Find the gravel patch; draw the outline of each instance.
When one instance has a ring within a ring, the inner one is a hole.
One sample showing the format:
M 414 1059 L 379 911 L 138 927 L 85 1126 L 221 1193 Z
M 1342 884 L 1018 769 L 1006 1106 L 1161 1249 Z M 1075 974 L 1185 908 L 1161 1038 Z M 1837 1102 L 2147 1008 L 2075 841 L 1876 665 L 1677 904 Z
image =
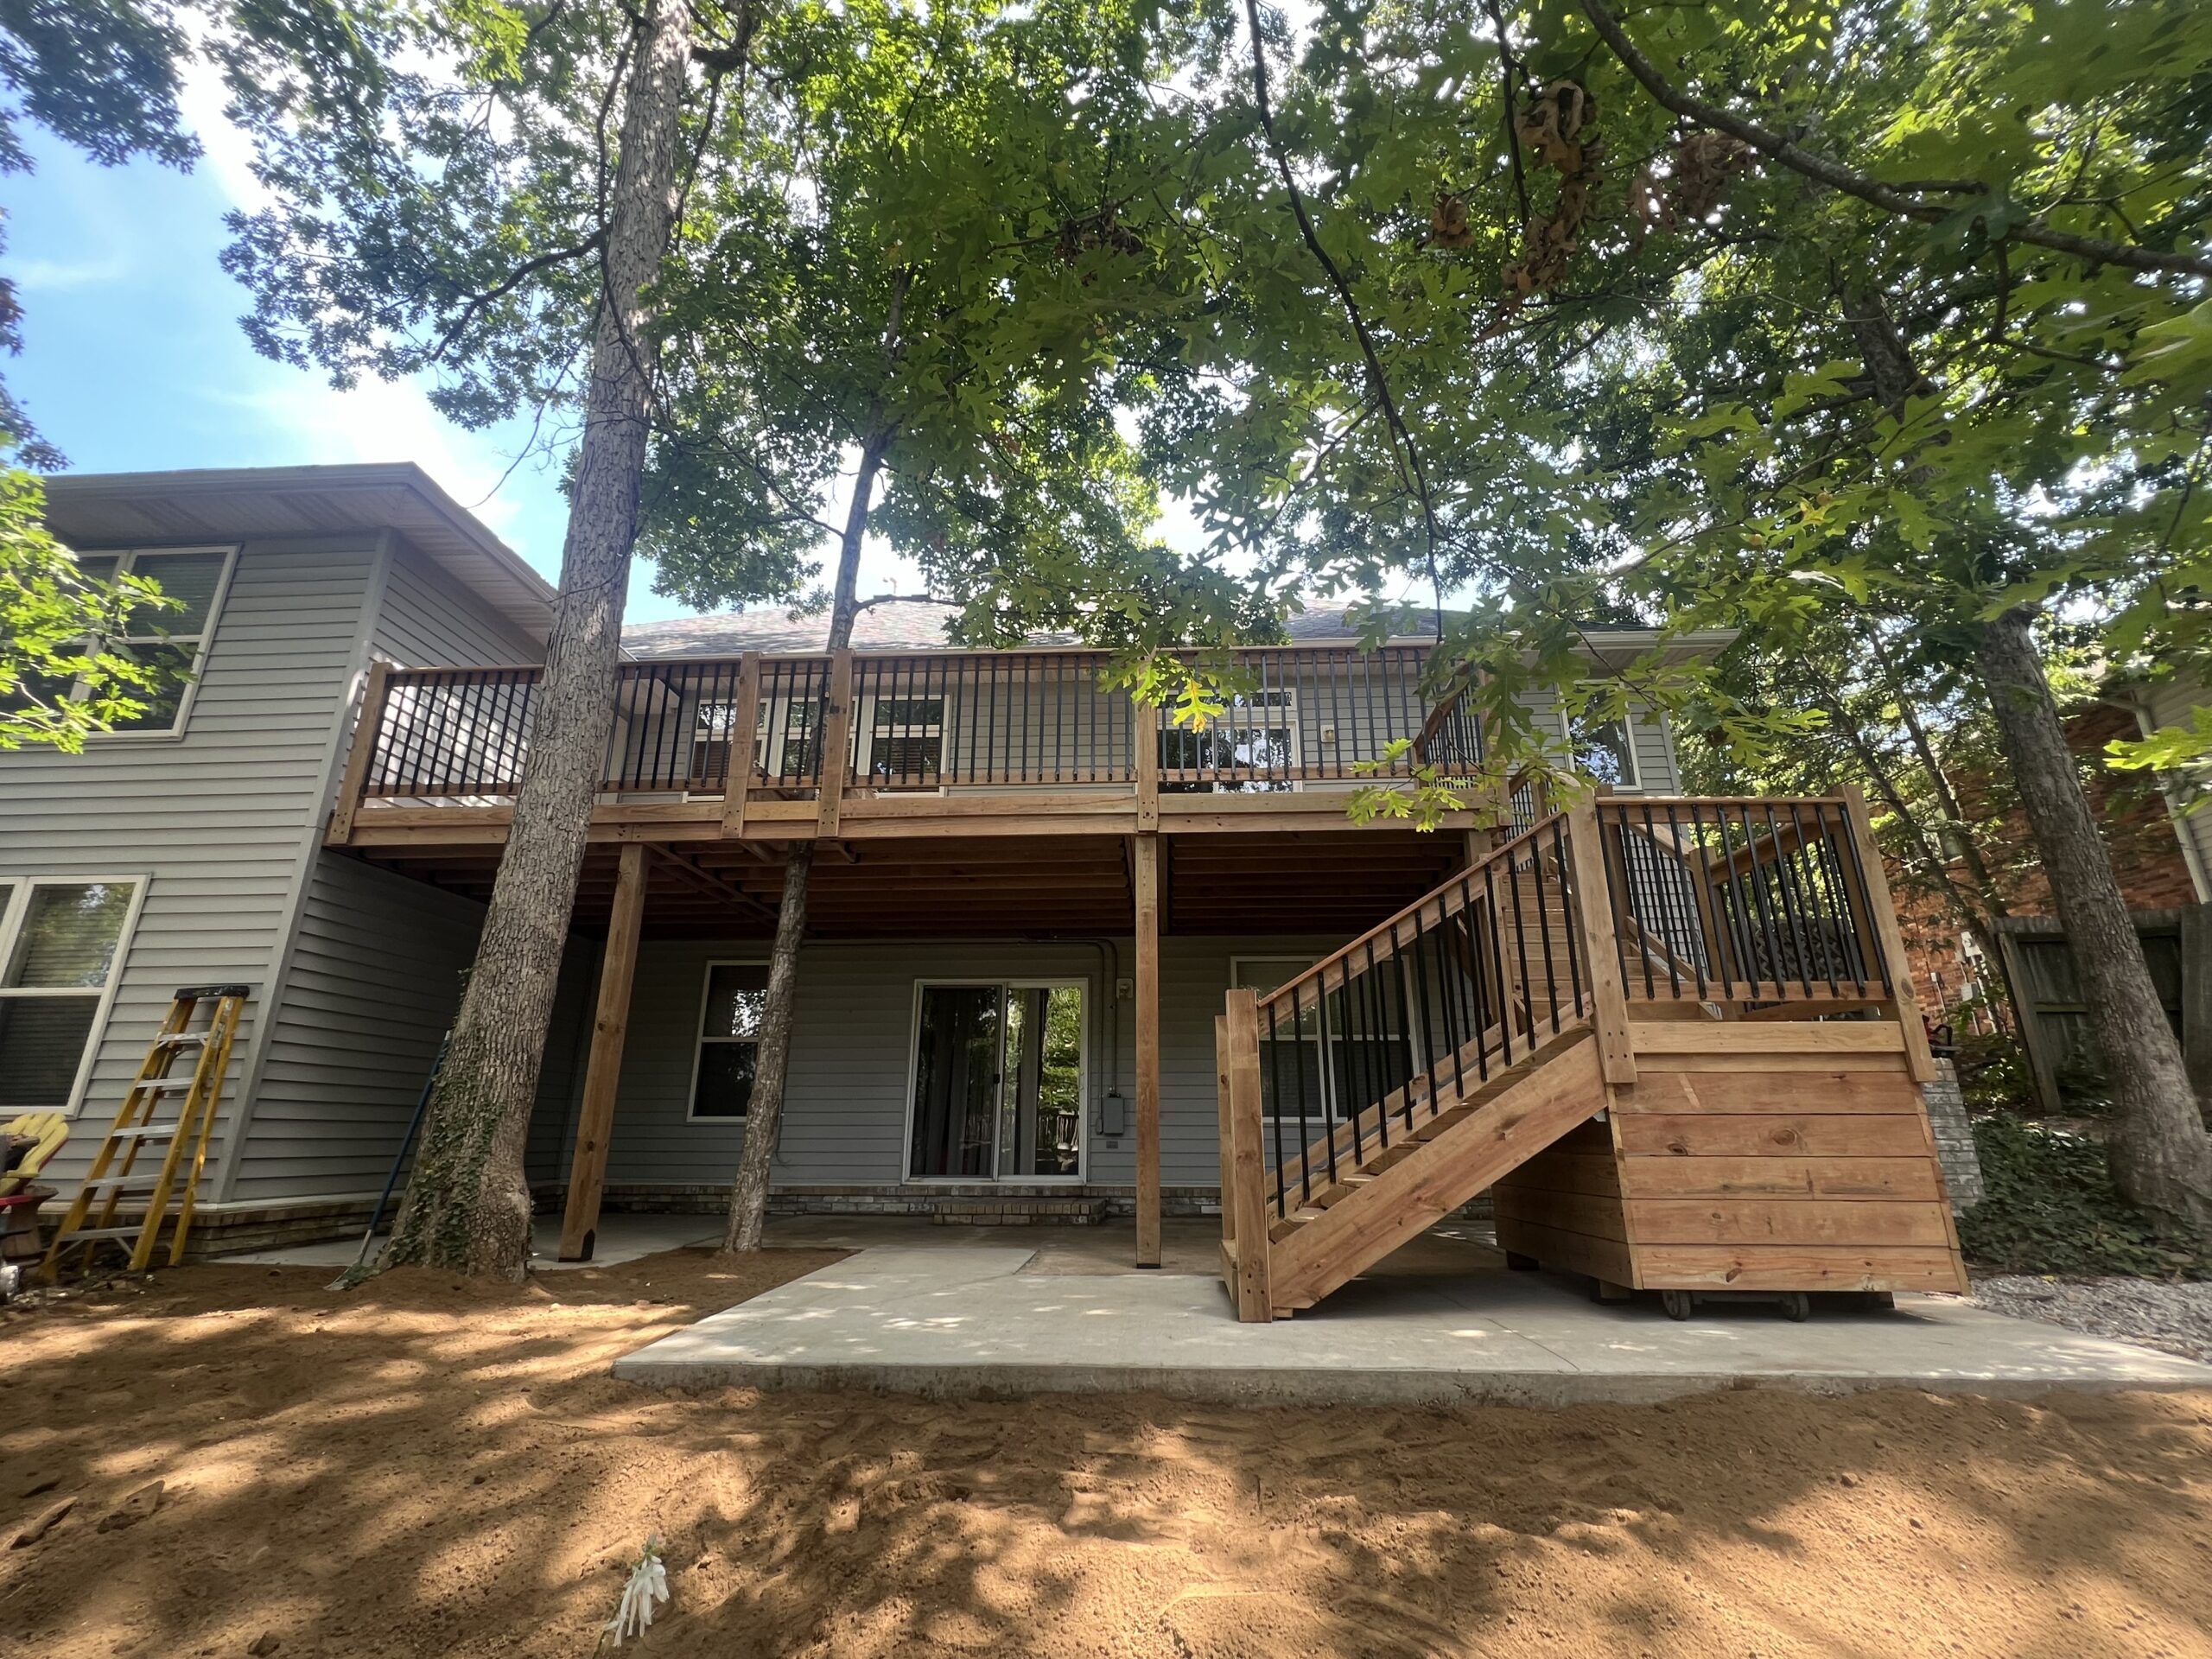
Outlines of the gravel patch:
M 1973 1300 L 1992 1311 L 2049 1323 L 2096 1336 L 2131 1342 L 2212 1364 L 2212 1281 L 2168 1282 L 2120 1276 L 2062 1280 L 2027 1275 L 2002 1275 L 1974 1279 Z

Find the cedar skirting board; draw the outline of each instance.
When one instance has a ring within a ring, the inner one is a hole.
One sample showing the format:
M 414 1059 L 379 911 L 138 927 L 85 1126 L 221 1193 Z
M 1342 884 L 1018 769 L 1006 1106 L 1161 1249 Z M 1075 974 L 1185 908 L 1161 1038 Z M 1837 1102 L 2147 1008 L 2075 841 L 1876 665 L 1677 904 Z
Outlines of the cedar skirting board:
M 1924 1103 L 1892 1024 L 1770 1025 L 1682 1021 L 1632 1027 L 1638 1081 L 1609 1087 L 1607 1118 L 1584 1125 L 1499 1181 L 1495 1191 L 1499 1246 L 1554 1268 L 1640 1289 L 1964 1291 L 1968 1288 Z

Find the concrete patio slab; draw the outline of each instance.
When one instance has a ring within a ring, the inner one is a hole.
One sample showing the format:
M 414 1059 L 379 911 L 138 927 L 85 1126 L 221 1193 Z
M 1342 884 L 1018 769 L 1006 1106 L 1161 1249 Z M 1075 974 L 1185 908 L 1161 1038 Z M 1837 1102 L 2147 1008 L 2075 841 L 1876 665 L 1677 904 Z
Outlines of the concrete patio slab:
M 2094 1389 L 2212 1388 L 2212 1367 L 1986 1312 L 1948 1297 L 1901 1297 L 1895 1313 L 1818 1310 L 1808 1324 L 1789 1324 L 1770 1306 L 1705 1306 L 1688 1322 L 1669 1321 L 1654 1303 L 1595 1306 L 1567 1280 L 1521 1274 L 1376 1275 L 1354 1282 L 1315 1310 L 1267 1326 L 1240 1325 L 1217 1280 L 1190 1274 L 1025 1274 L 1034 1251 L 1020 1246 L 963 1243 L 960 1248 L 872 1247 L 617 1360 L 617 1377 L 663 1388 L 868 1389 L 945 1396 L 1154 1389 L 1186 1398 L 1251 1403 L 1533 1404 L 1652 1401 L 1720 1388 L 1785 1387 L 1832 1394 L 1885 1386 L 1974 1395 L 2026 1395 L 2061 1387 Z

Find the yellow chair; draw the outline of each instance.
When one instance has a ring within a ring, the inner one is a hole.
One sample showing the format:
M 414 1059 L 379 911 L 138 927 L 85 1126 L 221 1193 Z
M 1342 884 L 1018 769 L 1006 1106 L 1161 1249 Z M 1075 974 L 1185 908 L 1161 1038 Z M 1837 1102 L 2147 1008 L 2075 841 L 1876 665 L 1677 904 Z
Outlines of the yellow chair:
M 15 1193 L 25 1188 L 68 1137 L 70 1122 L 60 1112 L 50 1111 L 22 1115 L 0 1126 L 0 1139 L 27 1137 L 35 1141 L 19 1164 L 0 1175 L 0 1198 Z

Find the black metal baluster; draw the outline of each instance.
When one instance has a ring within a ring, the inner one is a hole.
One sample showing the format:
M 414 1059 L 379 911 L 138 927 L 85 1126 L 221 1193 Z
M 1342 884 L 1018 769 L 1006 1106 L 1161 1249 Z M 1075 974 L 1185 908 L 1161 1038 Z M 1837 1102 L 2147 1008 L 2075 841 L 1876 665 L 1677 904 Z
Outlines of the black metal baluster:
M 1754 911 L 1744 885 L 1725 805 L 1714 806 L 1715 830 L 1720 842 L 1722 864 L 1727 892 L 1731 894 L 1732 915 L 1726 932 L 1732 957 L 1730 988 L 1749 988 L 1756 983 L 1753 937 Z
M 1774 925 L 1768 883 L 1758 865 L 1755 832 L 1747 803 L 1740 800 L 1736 804 L 1746 841 L 1748 873 L 1752 876 L 1751 893 L 1769 955 L 1769 964 L 1773 972 L 1777 991 L 1780 991 L 1782 969 L 1780 936 Z
M 1466 1039 L 1473 1044 L 1478 1081 L 1487 1082 L 1489 1076 L 1486 1034 L 1489 1023 L 1489 1002 L 1483 982 L 1482 942 L 1471 880 L 1464 872 L 1458 884 L 1460 900 L 1459 920 L 1467 953 L 1461 976 L 1467 988 L 1468 1007 L 1466 1020 L 1469 1034 Z
M 1363 1131 L 1357 1109 L 1348 1111 L 1332 1083 L 1332 1058 L 1337 1039 L 1332 1031 L 1328 1016 L 1327 969 L 1324 969 L 1314 975 L 1314 997 L 1317 1027 L 1316 1049 L 1316 1084 L 1321 1092 L 1325 1117 L 1330 1122 L 1332 1143 L 1334 1125 L 1339 1121 L 1348 1123 L 1351 1130 L 1351 1157 L 1355 1167 L 1364 1160 Z M 1305 1052 L 1300 1051 L 1301 1068 Z M 1332 1166 L 1332 1179 L 1336 1175 Z
M 1445 1051 L 1451 1055 L 1451 1093 L 1456 1100 L 1466 1092 L 1466 1068 L 1460 1064 L 1460 1022 L 1448 944 L 1451 919 L 1449 896 L 1440 896 L 1435 902 L 1435 931 L 1429 936 L 1435 944 L 1435 1012 L 1445 1025 Z M 1421 913 L 1414 912 L 1414 928 L 1421 927 Z M 1427 990 L 1422 995 L 1422 1008 L 1427 1008 Z M 1434 1043 L 1426 1044 L 1433 1052 Z
M 1866 865 L 1858 845 L 1855 827 L 1848 810 L 1838 810 L 1837 821 L 1849 865 L 1863 901 L 1866 932 L 1872 935 L 1862 941 L 1862 956 L 1878 972 L 1885 995 L 1895 995 L 1896 984 L 1887 954 L 1878 934 L 1873 933 L 1873 899 Z M 1858 988 L 1862 995 L 1866 988 L 1862 980 Z M 1854 916 L 1854 932 L 1861 931 Z
M 1577 1018 L 1581 1018 L 1584 995 L 1584 976 L 1580 955 L 1579 930 L 1574 912 L 1589 892 L 1582 884 L 1579 870 L 1570 872 L 1570 852 L 1560 819 L 1554 816 L 1550 827 L 1554 865 L 1559 873 L 1563 902 L 1563 922 L 1573 1010 Z
M 1541 836 L 1531 840 L 1530 866 L 1536 904 L 1542 961 L 1545 969 L 1547 999 L 1550 1005 L 1552 1030 L 1556 1036 L 1562 1029 L 1557 995 L 1557 987 L 1549 924 L 1548 901 L 1545 886 Z
M 1772 800 L 1764 803 L 1763 812 L 1769 831 L 1769 844 L 1773 850 L 1776 895 L 1789 938 L 1795 942 L 1798 981 L 1804 994 L 1810 996 L 1809 938 L 1802 924 L 1801 907 L 1796 901 L 1796 886 L 1792 875 L 1790 856 L 1784 854 Z
M 1288 1214 L 1287 1180 L 1282 1140 L 1283 1112 L 1278 1088 L 1269 1116 L 1274 1154 L 1277 1206 L 1277 1214 L 1287 1217 Z M 1276 1012 L 1274 1001 L 1271 997 L 1267 1003 L 1268 1039 L 1272 1054 L 1275 1032 Z M 1310 1198 L 1310 1188 L 1306 1194 Z
M 1611 936 L 1618 969 L 1624 987 L 1630 982 L 1624 929 L 1621 925 L 1622 918 L 1630 913 L 1627 898 L 1621 889 L 1626 875 L 1628 822 L 1624 813 L 1600 800 L 1594 810 L 1594 819 L 1598 828 L 1598 849 L 1603 868 L 1604 887 L 1607 906 L 1608 931 Z M 1619 859 L 1615 860 L 1607 843 L 1609 832 L 1619 843 Z
M 1510 1070 L 1513 1063 L 1512 1045 L 1513 1010 L 1507 965 L 1506 923 L 1497 900 L 1495 874 L 1499 860 L 1485 861 L 1483 871 L 1493 972 L 1498 1011 L 1497 1027 L 1501 1041 L 1500 1067 Z
M 1689 911 L 1681 931 L 1681 939 L 1693 942 L 1692 966 L 1700 1001 L 1707 1000 L 1707 984 L 1700 910 L 1694 890 L 1689 897 Z M 1675 862 L 1669 869 L 1692 887 L 1700 879 L 1693 867 L 1692 857 L 1697 848 L 1697 837 L 1694 823 L 1690 848 L 1686 849 L 1675 804 L 1670 801 L 1666 811 Z
M 1656 980 L 1652 963 L 1652 940 L 1656 934 L 1663 945 L 1664 937 L 1654 912 L 1656 897 L 1653 863 L 1659 855 L 1655 821 L 1649 801 L 1641 803 L 1643 838 L 1641 856 L 1644 866 L 1640 876 L 1631 862 L 1626 832 L 1630 808 L 1623 807 L 1624 835 L 1622 843 L 1623 874 L 1630 893 L 1630 913 L 1639 931 L 1639 955 L 1643 963 L 1646 998 L 1656 999 Z M 1680 986 L 1670 959 L 1669 966 L 1674 996 L 1679 998 Z

